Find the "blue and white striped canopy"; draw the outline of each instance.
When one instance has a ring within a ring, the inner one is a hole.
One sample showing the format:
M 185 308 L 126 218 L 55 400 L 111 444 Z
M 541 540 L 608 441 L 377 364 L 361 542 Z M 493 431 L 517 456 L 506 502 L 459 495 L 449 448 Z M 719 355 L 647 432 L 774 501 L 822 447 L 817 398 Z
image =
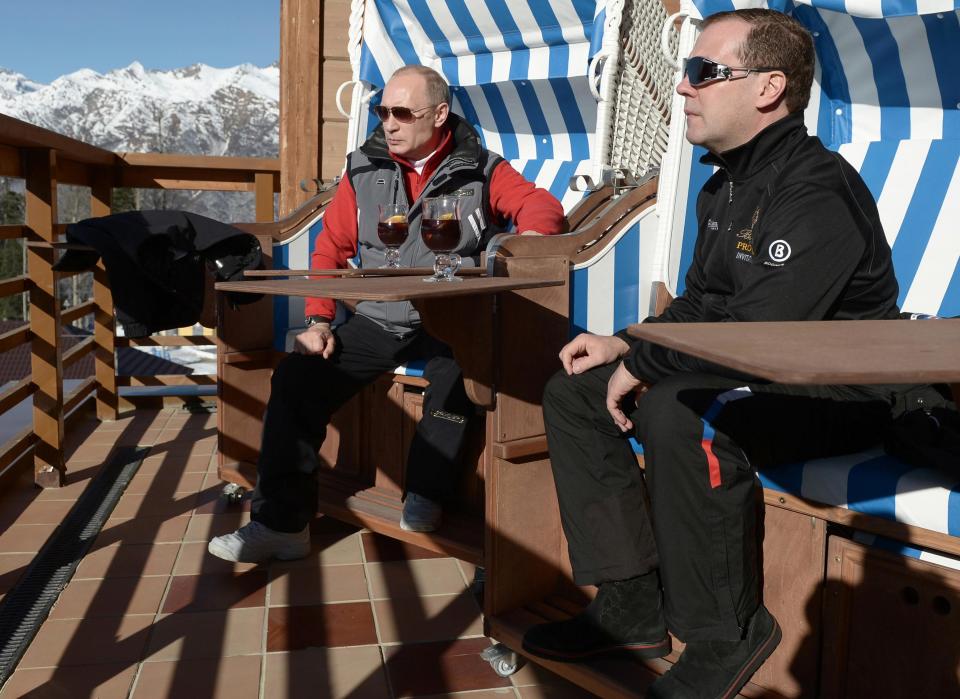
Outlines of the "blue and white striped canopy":
M 485 146 L 509 160 L 521 162 L 520 172 L 568 204 L 576 200 L 568 195 L 569 176 L 587 171 L 594 154 L 597 107 L 586 76 L 590 58 L 598 49 L 605 17 L 604 4 L 591 0 L 547 0 L 527 2 L 444 0 L 367 0 L 364 12 L 358 78 L 373 89 L 380 89 L 395 70 L 403 65 L 420 64 L 434 68 L 446 78 L 452 89 L 452 108 L 477 129 Z M 367 118 L 367 134 L 377 124 L 376 118 Z
M 743 7 L 768 7 L 790 13 L 813 33 L 818 60 L 817 75 L 806 120 L 812 132 L 818 134 L 825 143 L 840 144 L 848 142 L 919 138 L 960 138 L 960 50 L 960 0 L 933 0 L 914 2 L 899 0 L 814 0 L 810 2 L 730 2 L 726 0 L 696 0 L 693 10 L 702 16 Z
M 918 16 L 897 16 L 885 18 L 864 18 L 799 5 L 793 15 L 813 32 L 818 59 L 818 88 L 812 97 L 808 122 L 825 142 L 834 144 L 880 140 L 957 138 L 960 134 L 960 75 L 954 67 L 960 64 L 960 24 L 957 11 Z
M 438 70 L 452 85 L 465 86 L 512 81 L 563 78 L 584 74 L 589 57 L 596 11 L 596 0 L 557 0 L 507 3 L 503 0 L 488 0 L 482 3 L 459 0 L 371 0 L 365 8 L 360 79 L 381 88 L 393 71 L 404 65 L 423 64 Z
M 960 4 L 955 0 L 798 0 L 774 0 L 767 2 L 763 0 L 693 0 L 693 5 L 697 16 L 702 18 L 723 11 L 748 8 L 767 8 L 790 14 L 799 6 L 806 6 L 864 18 L 885 18 L 930 15 L 938 13 L 946 13 L 960 9 Z

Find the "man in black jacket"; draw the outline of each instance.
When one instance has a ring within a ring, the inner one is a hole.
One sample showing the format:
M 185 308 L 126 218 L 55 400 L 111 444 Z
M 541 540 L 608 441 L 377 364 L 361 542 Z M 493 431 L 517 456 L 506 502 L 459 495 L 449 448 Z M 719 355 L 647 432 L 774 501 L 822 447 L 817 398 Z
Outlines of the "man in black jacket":
M 890 413 L 893 390 L 868 386 L 788 386 L 771 384 L 620 333 L 611 337 L 579 335 L 560 352 L 564 368 L 546 387 L 544 409 L 551 460 L 576 584 L 600 586 L 596 600 L 576 618 L 533 627 L 523 639 L 526 651 L 554 660 L 574 661 L 625 649 L 646 657 L 660 657 L 671 651 L 667 628 L 688 644 L 678 663 L 651 686 L 647 697 L 732 697 L 779 644 L 781 630 L 761 601 L 757 515 L 758 484 L 751 464 L 772 465 L 858 450 L 879 442 Z M 710 150 L 704 161 L 720 168 L 705 184 L 697 202 L 698 236 L 685 291 L 664 313 L 645 322 L 693 322 L 882 319 L 897 317 L 897 289 L 890 253 L 872 197 L 854 168 L 806 133 L 802 117 L 813 79 L 814 55 L 810 34 L 795 20 L 770 10 L 743 10 L 708 17 L 677 90 L 685 99 L 687 139 Z M 626 437 L 631 432 L 643 443 L 646 469 L 642 476 Z

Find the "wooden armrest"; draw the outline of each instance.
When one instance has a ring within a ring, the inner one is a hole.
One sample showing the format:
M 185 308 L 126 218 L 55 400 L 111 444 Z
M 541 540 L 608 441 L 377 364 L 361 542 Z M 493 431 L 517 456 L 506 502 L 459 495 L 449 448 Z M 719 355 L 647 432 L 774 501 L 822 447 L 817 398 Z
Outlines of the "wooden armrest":
M 493 448 L 494 455 L 499 458 L 507 460 L 511 460 L 535 455 L 547 453 L 547 444 L 545 435 L 539 435 L 537 436 L 509 441 L 495 444 Z
M 88 252 L 97 252 L 95 248 L 88 245 L 76 243 L 60 242 L 38 241 L 27 241 L 27 246 L 31 248 L 63 250 L 74 250 Z
M 264 350 L 259 350 L 232 352 L 226 352 L 222 353 L 222 359 L 224 364 L 236 365 L 243 364 L 255 364 L 259 366 L 273 364 L 278 361 L 282 354 L 272 349 L 266 349 Z
M 373 269 L 363 268 L 352 269 L 300 270 L 271 269 L 267 270 L 244 270 L 244 278 L 268 278 L 302 276 L 335 277 L 378 277 L 387 276 L 394 277 L 421 276 L 433 273 L 433 269 L 424 267 L 393 269 L 377 268 Z M 480 267 L 470 267 L 458 269 L 457 276 L 482 276 L 486 275 L 486 270 Z
M 654 315 L 659 315 L 665 311 L 670 305 L 674 298 L 665 284 L 659 281 L 653 283 L 652 287 L 655 295 L 655 304 Z
M 322 211 L 331 201 L 338 187 L 335 185 L 318 193 L 304 204 L 289 215 L 275 222 L 246 222 L 232 223 L 231 225 L 245 232 L 269 237 L 276 242 L 281 242 L 300 231 L 307 221 Z
M 611 198 L 608 191 L 600 191 L 587 198 L 596 197 L 598 205 L 593 207 L 583 204 L 585 213 L 579 214 L 576 218 L 577 227 L 569 233 L 549 236 L 522 236 L 510 234 L 502 234 L 494 237 L 487 248 L 488 258 L 528 257 L 541 256 L 566 256 L 577 262 L 589 259 L 603 247 L 596 244 L 617 234 L 632 221 L 639 212 L 655 204 L 658 181 L 654 178 L 616 198 Z

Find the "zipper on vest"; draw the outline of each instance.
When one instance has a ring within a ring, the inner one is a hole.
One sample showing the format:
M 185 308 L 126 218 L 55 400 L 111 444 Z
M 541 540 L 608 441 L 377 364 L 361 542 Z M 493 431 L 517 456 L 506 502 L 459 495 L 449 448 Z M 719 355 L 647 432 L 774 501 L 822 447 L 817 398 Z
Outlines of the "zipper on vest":
M 411 204 L 408 192 L 402 182 L 403 173 L 400 165 L 394 161 L 391 161 L 394 171 L 394 182 L 392 200 L 394 204 L 405 204 L 408 208 L 408 217 Z M 399 199 L 399 194 L 402 186 L 403 188 L 404 197 L 402 203 Z

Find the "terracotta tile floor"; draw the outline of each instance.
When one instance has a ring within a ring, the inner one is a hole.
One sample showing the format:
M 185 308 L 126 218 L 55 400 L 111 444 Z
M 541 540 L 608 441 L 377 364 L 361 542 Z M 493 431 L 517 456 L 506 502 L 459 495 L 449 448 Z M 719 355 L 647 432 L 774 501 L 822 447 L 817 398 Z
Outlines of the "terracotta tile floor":
M 306 559 L 260 566 L 225 563 L 206 554 L 206 541 L 249 522 L 249 503 L 229 507 L 218 497 L 222 485 L 216 475 L 216 415 L 193 415 L 173 409 L 156 412 L 141 411 L 114 423 L 89 422 L 69 432 L 67 484 L 62 489 L 39 491 L 26 482 L 0 496 L 0 597 L 11 588 L 116 445 L 151 445 L 151 451 L 18 666 L 0 692 L 0 698 L 87 697 L 277 699 L 289 697 L 372 699 L 415 697 L 513 698 L 582 697 L 590 695 L 543 670 L 526 667 L 509 679 L 499 678 L 478 654 L 491 643 L 483 636 L 480 610 L 468 588 L 474 572 L 471 565 L 320 517 L 312 528 L 313 551 Z

